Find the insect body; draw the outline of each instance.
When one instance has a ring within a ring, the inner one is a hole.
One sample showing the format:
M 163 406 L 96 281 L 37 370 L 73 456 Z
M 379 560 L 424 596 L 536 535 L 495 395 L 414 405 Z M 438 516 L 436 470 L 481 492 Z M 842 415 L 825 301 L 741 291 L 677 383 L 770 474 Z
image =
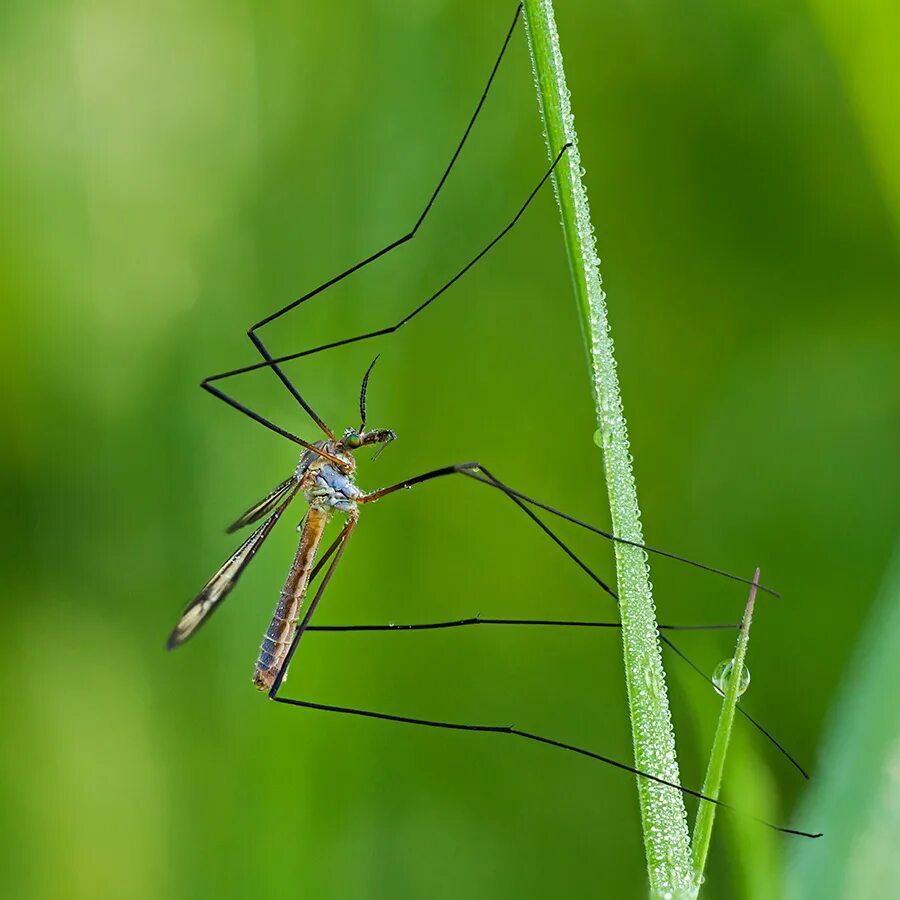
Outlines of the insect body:
M 374 360 L 364 377 L 360 394 L 361 425 L 358 429 L 348 428 L 341 438 L 316 442 L 302 453 L 293 474 L 238 518 L 227 530 L 232 533 L 267 516 L 263 523 L 220 568 L 185 610 L 169 637 L 168 648 L 174 648 L 192 636 L 235 585 L 241 574 L 284 511 L 301 491 L 309 508 L 299 528 L 300 538 L 296 554 L 260 650 L 254 674 L 254 683 L 260 690 L 270 691 L 285 678 L 291 645 L 297 635 L 298 618 L 313 572 L 313 567 L 325 528 L 335 512 L 347 513 L 347 520 L 328 557 L 338 548 L 343 549 L 359 518 L 358 505 L 378 498 L 408 484 L 404 483 L 369 494 L 355 484 L 356 461 L 353 452 L 371 445 L 385 446 L 397 438 L 389 428 L 366 431 L 366 391 Z
M 413 238 L 435 202 L 465 144 L 486 97 L 519 16 L 519 6 L 477 107 L 439 182 L 411 230 L 374 253 L 253 325 L 247 332 L 263 361 L 208 377 L 200 384 L 204 389 L 259 424 L 305 448 L 293 474 L 243 514 L 229 529 L 230 533 L 259 521 L 263 522 L 225 562 L 184 611 L 168 640 L 169 648 L 181 645 L 199 629 L 230 591 L 292 501 L 302 492 L 309 507 L 301 524 L 298 548 L 256 661 L 254 684 L 274 701 L 294 706 L 435 728 L 510 735 L 577 753 L 723 807 L 720 801 L 633 766 L 569 744 L 504 725 L 481 725 L 429 720 L 283 697 L 278 694 L 300 640 L 307 630 L 396 630 L 396 626 L 345 626 L 316 628 L 309 623 L 357 524 L 360 506 L 403 489 L 444 476 L 463 475 L 504 494 L 567 554 L 601 589 L 618 602 L 617 594 L 535 513 L 535 507 L 608 539 L 673 558 L 749 585 L 748 579 L 625 539 L 574 518 L 507 486 L 479 463 L 469 462 L 437 468 L 373 492 L 365 492 L 355 484 L 355 450 L 380 444 L 378 452 L 396 437 L 390 429 L 366 431 L 366 394 L 373 361 L 362 380 L 359 403 L 361 426 L 338 437 L 312 407 L 286 373 L 283 364 L 316 353 L 392 334 L 425 310 L 465 274 L 510 231 L 564 158 L 570 144 L 558 149 L 551 164 L 508 224 L 450 279 L 397 323 L 291 354 L 273 358 L 259 335 L 259 330 Z M 262 368 L 271 369 L 326 438 L 313 444 L 262 416 L 222 390 L 220 382 Z M 618 623 L 483 619 L 478 618 L 399 627 L 406 630 L 454 627 L 478 624 L 601 627 L 616 627 Z M 347 517 L 336 539 L 320 553 L 324 530 L 336 511 Z M 803 768 L 740 706 L 736 710 L 767 736 L 803 775 Z M 660 640 L 707 680 L 711 680 L 679 650 L 670 638 L 660 633 Z M 309 588 L 327 563 L 311 601 L 306 599 Z M 772 825 L 777 830 L 809 836 L 818 836 Z M 760 590 L 776 593 L 760 584 Z
M 341 441 L 320 441 L 315 446 L 342 462 L 334 462 L 308 449 L 302 454 L 291 482 L 293 491 L 302 490 L 309 508 L 300 528 L 300 542 L 273 617 L 262 643 L 254 674 L 254 683 L 260 690 L 267 691 L 271 689 L 286 659 L 299 619 L 299 612 L 305 596 L 314 562 L 326 526 L 335 511 L 349 514 L 345 531 L 349 534 L 355 526 L 359 516 L 358 503 L 365 501 L 366 496 L 354 482 L 355 462 L 352 450 L 371 443 L 385 443 L 396 438 L 392 431 L 365 433 L 348 429 Z

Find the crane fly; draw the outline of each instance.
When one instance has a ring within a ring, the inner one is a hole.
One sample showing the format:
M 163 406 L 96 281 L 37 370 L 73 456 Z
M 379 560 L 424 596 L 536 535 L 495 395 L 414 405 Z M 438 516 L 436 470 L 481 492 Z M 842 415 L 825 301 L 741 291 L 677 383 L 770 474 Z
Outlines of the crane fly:
M 414 238 L 443 188 L 481 112 L 520 15 L 519 4 L 480 99 L 438 183 L 411 229 L 379 250 L 254 324 L 247 333 L 262 359 L 256 363 L 207 377 L 200 386 L 226 404 L 303 449 L 293 473 L 243 514 L 228 529 L 229 534 L 261 522 L 211 578 L 185 610 L 167 640 L 170 649 L 180 646 L 197 632 L 226 597 L 292 502 L 302 493 L 307 508 L 299 528 L 300 535 L 296 553 L 259 652 L 253 676 L 254 685 L 274 701 L 294 706 L 437 728 L 509 735 L 574 752 L 725 808 L 732 808 L 722 801 L 595 752 L 510 726 L 481 725 L 431 720 L 289 698 L 279 693 L 302 636 L 309 631 L 409 631 L 482 625 L 512 625 L 621 628 L 618 622 L 467 618 L 450 621 L 401 625 L 312 626 L 311 620 L 357 526 L 361 507 L 399 491 L 446 476 L 461 475 L 503 494 L 541 529 L 599 588 L 618 602 L 617 592 L 589 567 L 535 511 L 539 510 L 613 541 L 670 558 L 778 596 L 776 591 L 751 580 L 655 547 L 623 538 L 578 519 L 509 486 L 479 462 L 463 462 L 434 469 L 369 493 L 357 486 L 355 451 L 376 446 L 376 454 L 397 437 L 392 429 L 367 429 L 366 400 L 368 384 L 377 355 L 364 374 L 359 395 L 360 426 L 348 428 L 339 435 L 319 416 L 282 367 L 285 363 L 322 352 L 392 334 L 423 312 L 464 275 L 512 229 L 562 161 L 571 145 L 559 147 L 550 165 L 507 224 L 449 280 L 395 324 L 275 358 L 261 339 L 259 330 Z M 271 369 L 324 436 L 324 440 L 308 441 L 261 415 L 222 390 L 218 382 L 265 368 Z M 659 640 L 709 683 L 712 679 L 674 644 L 667 632 L 679 629 L 734 628 L 738 625 L 680 626 L 662 625 Z M 805 778 L 804 769 L 763 726 L 738 705 L 737 711 L 765 736 Z M 335 513 L 347 516 L 336 539 L 319 555 L 326 527 Z M 777 831 L 808 837 L 820 835 L 763 822 Z M 304 605 L 310 586 L 322 574 L 312 600 Z
M 283 513 L 300 492 L 304 495 L 308 508 L 301 524 L 298 548 L 271 622 L 262 643 L 254 674 L 254 682 L 260 690 L 268 691 L 285 679 L 282 673 L 297 626 L 299 612 L 310 581 L 318 571 L 314 564 L 326 526 L 335 512 L 347 513 L 347 520 L 336 540 L 322 557 L 323 564 L 334 554 L 334 568 L 358 521 L 360 505 L 411 485 L 407 482 L 367 494 L 356 485 L 354 478 L 356 466 L 354 451 L 373 445 L 385 446 L 397 437 L 390 429 L 366 430 L 365 393 L 373 362 L 364 378 L 360 396 L 361 423 L 358 429 L 348 428 L 340 438 L 317 442 L 302 453 L 293 474 L 239 517 L 226 531 L 232 533 L 261 520 L 265 520 L 219 569 L 187 608 L 169 637 L 167 645 L 170 650 L 190 638 L 231 590 Z M 439 470 L 427 476 L 436 477 L 445 471 Z M 422 476 L 415 481 L 427 480 Z

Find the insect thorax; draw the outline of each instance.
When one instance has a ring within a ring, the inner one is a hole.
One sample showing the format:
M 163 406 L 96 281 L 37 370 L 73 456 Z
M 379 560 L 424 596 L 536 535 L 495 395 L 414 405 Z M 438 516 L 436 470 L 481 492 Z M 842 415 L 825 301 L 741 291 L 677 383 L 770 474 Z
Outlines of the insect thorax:
M 308 461 L 302 458 L 298 467 L 298 474 L 303 468 L 301 482 L 305 497 L 310 506 L 324 510 L 352 511 L 356 506 L 356 501 L 363 493 L 356 485 L 353 478 L 354 460 L 350 454 L 342 453 L 331 445 L 323 449 L 346 460 L 347 466 L 345 471 L 320 456 Z

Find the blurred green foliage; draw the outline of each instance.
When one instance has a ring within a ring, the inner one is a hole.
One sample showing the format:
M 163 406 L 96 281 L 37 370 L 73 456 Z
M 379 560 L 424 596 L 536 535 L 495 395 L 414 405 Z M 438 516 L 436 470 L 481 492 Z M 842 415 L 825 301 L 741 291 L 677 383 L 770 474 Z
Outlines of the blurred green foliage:
M 885 693 L 900 682 L 900 659 L 896 651 L 900 630 L 900 554 L 896 556 L 879 601 L 873 610 L 873 619 L 862 636 L 860 647 L 842 690 L 842 699 L 836 710 L 832 730 L 822 755 L 821 779 L 803 801 L 804 814 L 814 818 L 830 833 L 830 852 L 818 856 L 809 844 L 793 847 L 789 885 L 791 898 L 810 898 L 834 895 L 858 900 L 895 894 L 900 884 L 900 863 L 896 851 L 896 837 L 900 823 L 900 778 L 898 774 L 900 743 L 900 712 L 896 703 L 885 702 Z
M 645 877 L 632 779 L 579 758 L 490 736 L 450 734 L 275 707 L 251 690 L 251 666 L 292 552 L 293 529 L 280 527 L 215 620 L 187 648 L 167 656 L 162 643 L 181 608 L 235 544 L 222 526 L 292 469 L 295 449 L 197 390 L 203 375 L 254 361 L 244 330 L 255 320 L 405 231 L 421 209 L 479 94 L 513 8 L 472 3 L 327 4 L 7 0 L 0 9 L 0 151 L 4 497 L 2 875 L 5 896 L 36 898 L 282 897 L 355 898 L 643 897 Z M 896 10 L 868 3 L 850 36 L 836 3 L 596 4 L 572 0 L 557 9 L 604 268 L 647 536 L 654 543 L 750 574 L 755 563 L 786 597 L 759 605 L 749 662 L 754 682 L 742 702 L 813 769 L 833 698 L 881 580 L 898 530 L 900 209 L 897 200 L 897 66 L 876 64 L 897 46 Z M 602 525 L 605 505 L 583 354 L 553 199 L 548 191 L 504 242 L 422 318 L 386 341 L 370 386 L 370 419 L 401 437 L 374 465 L 361 460 L 360 484 L 371 488 L 440 464 L 479 458 L 509 482 Z M 630 747 L 616 634 L 473 629 L 464 633 L 308 636 L 287 687 L 302 698 L 464 721 L 512 723 L 628 760 Z M 412 621 L 471 615 L 614 617 L 614 606 L 505 500 L 467 482 L 446 481 L 387 500 L 367 512 L 320 611 L 319 622 Z M 476 131 L 427 224 L 414 242 L 265 333 L 279 353 L 395 322 L 453 273 L 503 225 L 546 165 L 523 38 L 519 33 Z M 709 897 L 773 897 L 790 844 L 735 816 L 721 816 L 708 875 Z M 785 821 L 805 788 L 780 758 L 739 722 L 726 800 Z M 665 562 L 653 564 L 661 620 L 686 622 L 738 619 L 745 599 L 741 588 Z M 375 348 L 365 345 L 298 363 L 290 370 L 336 428 L 354 422 L 358 381 Z M 684 781 L 699 785 L 720 700 L 673 659 L 669 667 Z M 242 397 L 289 428 L 315 434 L 274 378 L 263 372 L 237 387 Z M 710 672 L 733 644 L 730 635 L 686 635 L 680 643 Z M 571 541 L 599 570 L 611 572 L 608 549 L 576 533 Z

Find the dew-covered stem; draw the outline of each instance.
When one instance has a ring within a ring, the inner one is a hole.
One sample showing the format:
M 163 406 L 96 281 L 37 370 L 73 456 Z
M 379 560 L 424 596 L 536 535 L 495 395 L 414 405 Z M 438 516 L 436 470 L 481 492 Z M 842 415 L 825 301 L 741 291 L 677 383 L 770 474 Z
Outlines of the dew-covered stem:
M 629 445 L 595 243 L 570 100 L 551 0 L 524 0 L 525 22 L 549 153 L 552 159 L 567 144 L 572 145 L 554 174 L 554 187 L 561 214 L 563 231 L 591 369 L 593 391 L 613 527 L 616 535 L 642 544 L 643 537 Z M 616 543 L 617 584 L 620 597 L 625 671 L 636 766 L 671 782 L 680 783 L 646 554 L 637 548 Z M 692 893 L 691 852 L 682 794 L 672 789 L 639 777 L 638 790 L 651 891 L 655 896 L 688 896 Z
M 714 681 L 724 697 L 715 734 L 702 793 L 718 800 L 737 701 L 749 682 L 749 673 L 745 673 L 745 661 L 760 570 L 756 568 L 733 658 L 730 662 L 730 676 L 726 667 L 722 672 L 722 678 L 716 677 Z M 696 882 L 698 886 L 703 882 L 706 861 L 717 807 L 713 803 L 701 802 L 698 811 L 693 834 L 693 862 Z

